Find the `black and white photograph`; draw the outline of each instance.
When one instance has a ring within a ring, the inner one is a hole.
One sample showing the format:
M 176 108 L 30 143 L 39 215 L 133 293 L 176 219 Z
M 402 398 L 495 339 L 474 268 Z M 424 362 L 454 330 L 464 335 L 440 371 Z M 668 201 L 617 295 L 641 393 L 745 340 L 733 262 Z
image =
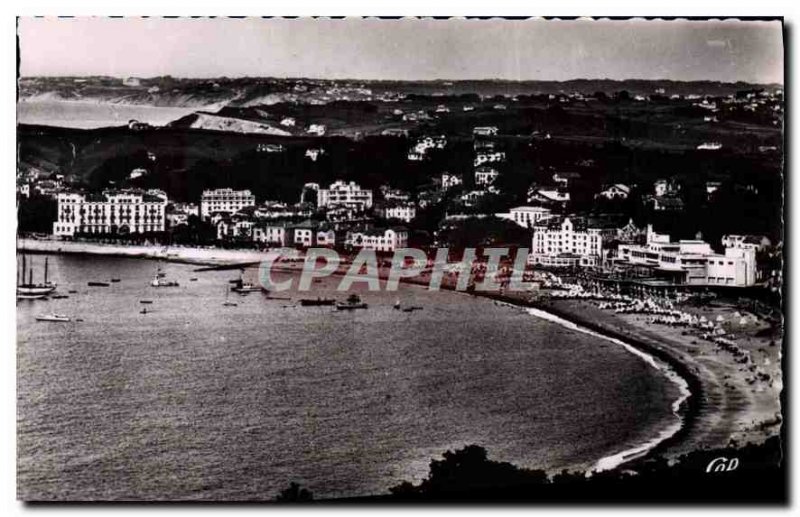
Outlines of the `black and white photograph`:
M 25 503 L 120 502 L 387 503 L 473 502 L 662 504 L 671 502 L 776 505 L 786 503 L 785 232 L 785 28 L 783 18 L 262 17 L 19 16 L 16 20 L 16 343 L 16 433 L 16 498 Z

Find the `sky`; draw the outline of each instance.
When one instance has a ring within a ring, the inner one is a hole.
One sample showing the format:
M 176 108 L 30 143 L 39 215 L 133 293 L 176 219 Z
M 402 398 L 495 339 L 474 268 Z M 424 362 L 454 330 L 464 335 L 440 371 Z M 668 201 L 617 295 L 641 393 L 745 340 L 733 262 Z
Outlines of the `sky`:
M 453 79 L 564 80 L 582 78 L 742 81 L 761 83 L 783 83 L 783 47 L 781 22 L 736 21 L 590 20 L 450 20 L 416 19 L 388 20 L 351 18 L 342 20 L 320 19 L 140 18 L 20 18 L 18 30 L 22 76 L 74 76 L 93 75 L 150 77 L 169 74 L 174 77 L 238 77 L 242 76 L 420 80 Z

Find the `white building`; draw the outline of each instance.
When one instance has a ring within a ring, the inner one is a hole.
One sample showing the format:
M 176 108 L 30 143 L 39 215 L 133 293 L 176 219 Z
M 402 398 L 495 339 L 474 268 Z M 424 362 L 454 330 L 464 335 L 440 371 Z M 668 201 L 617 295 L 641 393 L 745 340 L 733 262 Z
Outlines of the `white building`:
M 71 237 L 78 233 L 85 234 L 121 234 L 165 232 L 165 212 L 167 201 L 138 190 L 108 190 L 100 194 L 86 194 L 71 192 L 58 193 L 57 198 L 57 218 L 53 225 L 53 235 L 60 237 Z
M 501 162 L 505 160 L 506 156 L 505 152 L 497 151 L 498 152 L 485 153 L 481 153 L 477 154 L 474 160 L 474 166 L 479 166 L 485 163 L 490 163 Z
M 566 204 L 570 199 L 570 193 L 562 188 L 554 187 L 544 187 L 540 188 L 535 188 L 528 192 L 528 202 L 536 202 L 558 204 Z
M 769 238 L 763 235 L 740 235 L 730 234 L 728 235 L 724 235 L 721 239 L 721 243 L 724 248 L 735 248 L 754 249 L 757 251 L 761 251 L 772 245 Z
M 285 117 L 280 121 L 280 125 L 284 126 L 285 127 L 293 127 L 297 124 L 295 118 L 291 117 Z
M 271 245 L 283 247 L 287 245 L 287 230 L 284 225 L 276 224 L 258 224 L 253 229 L 252 235 L 253 241 L 267 245 Z
M 307 133 L 312 135 L 319 136 L 324 136 L 326 132 L 326 126 L 322 124 L 312 124 L 307 128 Z
M 325 150 L 320 148 L 307 148 L 304 156 L 316 162 L 319 157 L 320 156 L 325 154 Z
M 147 169 L 141 168 L 134 168 L 129 175 L 129 179 L 136 179 L 144 176 L 148 174 L 148 173 Z
M 198 216 L 199 212 L 199 209 L 198 205 L 189 203 L 172 203 L 167 206 L 166 215 L 167 225 L 169 228 L 173 228 L 177 226 L 188 224 L 190 216 Z
M 483 127 L 473 127 L 473 136 L 497 136 L 498 132 L 498 128 L 493 126 L 487 126 Z
M 21 197 L 29 198 L 31 192 L 30 183 L 24 182 L 22 183 L 18 183 L 17 186 L 17 194 Z
M 255 197 L 250 190 L 234 190 L 230 188 L 224 188 L 220 189 L 203 191 L 201 198 L 201 218 L 204 220 L 208 219 L 213 212 L 224 212 L 232 214 L 246 207 L 255 206 L 256 202 Z
M 345 245 L 350 248 L 361 249 L 369 249 L 384 252 L 392 252 L 399 248 L 405 248 L 408 244 L 408 230 L 402 227 L 395 227 L 386 229 L 377 229 L 358 231 L 352 231 L 347 234 Z
M 412 153 L 425 156 L 429 149 L 444 149 L 447 144 L 446 136 L 442 135 L 437 136 L 427 136 L 419 138 L 413 148 L 409 152 L 409 157 Z
M 680 185 L 673 180 L 659 179 L 654 184 L 654 195 L 657 197 L 661 197 L 669 195 L 674 195 L 680 192 Z
M 475 186 L 484 186 L 491 185 L 496 180 L 499 175 L 498 171 L 496 169 L 489 167 L 480 167 L 475 170 Z
M 723 183 L 716 181 L 707 181 L 705 184 L 707 198 L 711 198 L 719 189 Z
M 601 264 L 603 239 L 607 232 L 607 228 L 588 219 L 580 217 L 553 216 L 541 219 L 533 225 L 532 249 L 529 259 L 530 263 L 553 267 L 576 266 L 595 266 Z
M 476 205 L 480 200 L 484 198 L 487 193 L 487 190 L 472 190 L 461 195 L 459 199 L 464 206 L 468 207 L 472 207 Z
M 463 184 L 463 180 L 461 175 L 451 174 L 446 172 L 441 175 L 441 185 L 443 190 L 449 190 L 449 189 Z
M 401 220 L 407 223 L 411 222 L 416 216 L 416 206 L 412 203 L 389 203 L 377 210 L 378 214 L 387 219 Z
M 302 203 L 293 205 L 289 205 L 275 201 L 265 201 L 253 211 L 253 217 L 257 219 L 274 219 L 291 218 L 308 217 L 312 215 L 311 207 Z
M 365 210 L 371 207 L 373 203 L 373 194 L 371 190 L 363 189 L 354 182 L 335 181 L 328 189 L 318 189 L 317 207 L 324 208 L 342 207 L 360 210 Z
M 224 217 L 219 220 L 216 225 L 217 231 L 217 240 L 237 239 L 242 240 L 253 240 L 253 234 L 255 226 L 255 222 L 247 218 L 235 217 Z
M 263 152 L 273 154 L 282 153 L 285 151 L 285 147 L 281 144 L 259 143 L 256 148 L 256 152 Z
M 511 208 L 508 213 L 499 213 L 494 215 L 499 218 L 509 220 L 524 228 L 531 228 L 542 219 L 552 216 L 552 212 L 549 208 L 538 206 L 518 206 L 520 207 Z
M 618 183 L 619 184 L 614 184 L 607 187 L 596 195 L 595 197 L 600 198 L 604 198 L 610 200 L 622 200 L 627 199 L 630 194 L 630 187 L 624 184 Z
M 726 247 L 723 255 L 715 253 L 709 244 L 700 240 L 682 240 L 672 243 L 669 235 L 659 234 L 652 231 L 652 226 L 648 226 L 646 245 L 619 244 L 616 263 L 650 267 L 657 275 L 670 277 L 678 284 L 702 285 L 750 286 L 756 283 L 756 249 L 749 248 Z

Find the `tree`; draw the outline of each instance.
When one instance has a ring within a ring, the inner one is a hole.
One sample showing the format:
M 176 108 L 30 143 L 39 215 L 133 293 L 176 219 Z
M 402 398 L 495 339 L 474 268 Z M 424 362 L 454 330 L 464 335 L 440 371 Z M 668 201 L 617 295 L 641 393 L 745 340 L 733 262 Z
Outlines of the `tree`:
M 56 219 L 57 215 L 57 202 L 53 198 L 42 196 L 32 195 L 29 199 L 22 198 L 19 203 L 18 208 L 18 232 L 28 232 L 51 233 L 53 229 L 53 223 Z

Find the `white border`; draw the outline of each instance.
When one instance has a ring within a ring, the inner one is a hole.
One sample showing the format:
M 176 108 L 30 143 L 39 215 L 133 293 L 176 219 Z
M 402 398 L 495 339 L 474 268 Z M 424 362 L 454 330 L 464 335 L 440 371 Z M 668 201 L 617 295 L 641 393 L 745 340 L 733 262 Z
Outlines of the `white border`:
M 785 16 L 792 37 L 796 39 L 795 26 L 800 18 L 797 2 L 770 0 L 746 2 L 710 0 L 698 1 L 672 0 L 668 2 L 629 2 L 617 0 L 596 1 L 586 0 L 489 1 L 463 0 L 445 3 L 426 0 L 410 0 L 389 2 L 340 0 L 336 1 L 277 0 L 262 2 L 242 0 L 174 2 L 168 3 L 164 0 L 103 1 L 97 0 L 12 0 L 3 3 L 0 24 L 2 32 L 2 69 L 7 72 L 0 86 L 2 93 L 2 119 L 5 130 L 0 137 L 2 154 L 3 183 L 0 216 L 3 247 L 0 251 L 0 262 L 3 272 L 0 276 L 0 299 L 2 334 L 0 364 L 1 403 L 0 426 L 0 505 L 6 515 L 33 511 L 16 502 L 15 471 L 16 374 L 15 363 L 15 307 L 12 269 L 16 268 L 13 243 L 15 235 L 14 171 L 16 166 L 15 149 L 15 86 L 13 74 L 16 68 L 15 32 L 17 15 L 287 15 L 373 15 L 396 16 L 430 15 L 451 16 L 476 15 L 521 16 L 585 16 L 589 15 L 622 16 Z M 163 515 L 177 511 L 185 513 L 199 511 L 217 513 L 232 511 L 263 512 L 289 511 L 274 507 L 80 507 L 36 507 L 35 513 L 119 511 Z M 789 39 L 785 54 L 791 59 L 785 79 L 790 106 L 789 120 L 796 121 L 798 114 L 792 72 L 798 58 Z M 383 507 L 379 511 L 395 511 L 420 513 L 491 512 L 499 508 L 479 507 L 419 508 Z M 535 507 L 517 507 L 502 510 L 517 513 L 555 514 L 578 513 L 576 509 L 558 510 Z M 729 514 L 733 508 L 698 508 L 694 509 L 674 508 L 667 513 Z M 789 286 L 794 304 L 787 320 L 800 324 L 800 308 L 794 283 Z M 792 465 L 796 465 L 798 446 L 796 421 L 792 421 Z M 799 269 L 800 257 L 793 248 L 790 252 L 792 279 Z M 788 375 L 797 374 L 800 351 L 793 350 Z M 799 239 L 800 225 L 792 225 L 786 239 L 791 245 Z M 789 200 L 800 196 L 800 178 L 791 182 Z M 602 508 L 602 513 L 639 512 L 643 509 Z M 798 149 L 798 132 L 793 130 L 787 151 Z M 351 512 L 354 508 L 324 507 L 325 512 Z M 791 398 L 791 415 L 796 418 L 798 405 L 796 396 Z M 794 474 L 791 493 L 797 494 L 798 476 Z M 379 508 L 363 507 L 359 511 L 373 511 Z M 794 176 L 793 171 L 786 170 L 787 176 Z

